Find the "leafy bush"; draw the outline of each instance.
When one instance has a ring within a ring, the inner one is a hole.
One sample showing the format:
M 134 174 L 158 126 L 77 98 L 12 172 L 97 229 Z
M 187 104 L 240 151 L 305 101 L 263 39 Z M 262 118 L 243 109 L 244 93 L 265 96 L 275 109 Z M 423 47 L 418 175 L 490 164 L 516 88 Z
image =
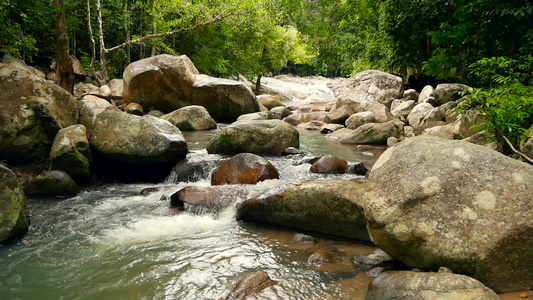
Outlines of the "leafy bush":
M 514 60 L 503 57 L 485 58 L 475 63 L 470 66 L 470 74 L 477 77 L 480 81 L 490 84 L 488 88 L 469 89 L 465 91 L 463 101 L 456 107 L 459 113 L 469 110 L 479 110 L 485 119 L 485 123 L 479 127 L 489 133 L 489 138 L 496 142 L 504 153 L 510 154 L 510 150 L 506 144 L 506 137 L 515 148 L 528 137 L 528 130 L 533 123 L 533 87 L 525 84 L 531 83 L 532 78 L 531 73 L 531 55 L 518 60 Z

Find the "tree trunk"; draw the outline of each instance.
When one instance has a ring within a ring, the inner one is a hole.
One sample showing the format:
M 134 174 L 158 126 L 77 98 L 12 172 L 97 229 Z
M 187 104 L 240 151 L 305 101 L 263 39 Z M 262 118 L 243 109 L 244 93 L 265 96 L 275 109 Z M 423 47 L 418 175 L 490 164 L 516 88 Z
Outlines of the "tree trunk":
M 256 95 L 259 95 L 260 94 L 260 90 L 261 82 L 262 74 L 258 74 L 257 77 L 256 85 L 255 90 Z
M 96 52 L 96 44 L 94 38 L 92 27 L 91 16 L 91 7 L 90 0 L 86 0 L 87 8 L 87 17 L 88 27 L 91 45 L 92 51 L 90 69 L 91 67 L 91 72 L 93 76 L 97 82 L 99 86 L 100 86 L 104 85 L 101 79 L 95 70 Z
M 107 62 L 106 57 L 106 51 L 104 41 L 103 26 L 102 13 L 101 4 L 100 0 L 96 0 L 96 6 L 98 18 L 99 37 L 100 51 L 100 65 L 101 78 L 102 84 L 106 84 L 109 80 L 109 78 L 106 65 Z
M 126 42 L 129 42 L 130 40 L 130 15 L 128 5 L 126 5 L 128 4 L 124 5 L 124 10 L 125 28 Z M 130 64 L 131 56 L 131 46 L 127 45 L 129 46 L 126 46 L 126 51 L 127 55 L 126 66 Z
M 72 59 L 69 53 L 69 39 L 67 33 L 67 24 L 64 4 L 64 0 L 53 0 L 53 6 L 57 9 L 56 14 L 56 28 L 57 46 L 55 76 L 56 74 L 55 83 L 63 88 L 72 94 L 74 90 L 75 76 Z

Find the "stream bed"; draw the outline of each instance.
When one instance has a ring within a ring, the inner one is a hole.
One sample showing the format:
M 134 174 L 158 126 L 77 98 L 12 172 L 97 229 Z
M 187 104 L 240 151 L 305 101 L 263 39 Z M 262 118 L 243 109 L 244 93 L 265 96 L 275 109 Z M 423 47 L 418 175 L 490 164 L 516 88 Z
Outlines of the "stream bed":
M 7 246 L 0 246 L 0 299 L 100 299 L 218 299 L 227 295 L 239 278 L 250 272 L 263 270 L 279 283 L 252 299 L 363 299 L 369 279 L 365 274 L 354 274 L 349 266 L 328 270 L 313 270 L 308 267 L 307 260 L 315 247 L 333 245 L 348 256 L 369 254 L 375 247 L 318 237 L 315 245 L 293 242 L 294 231 L 242 223 L 235 220 L 235 207 L 231 207 L 215 216 L 208 214 L 181 213 L 170 207 L 169 200 L 160 200 L 187 186 L 210 186 L 210 178 L 201 178 L 191 183 L 175 182 L 171 173 L 166 181 L 158 184 L 111 184 L 86 188 L 76 197 L 62 200 L 52 199 L 28 199 L 31 218 L 30 231 L 24 238 Z M 318 175 L 309 172 L 310 164 L 296 165 L 294 159 L 279 157 L 267 157 L 280 172 L 280 180 L 268 180 L 252 186 L 241 185 L 238 201 L 279 192 L 295 182 L 308 179 L 337 178 L 352 179 L 357 175 Z M 326 140 L 319 132 L 301 131 L 301 149 L 313 155 L 333 154 L 351 162 L 360 161 L 372 165 L 383 150 L 360 152 L 353 147 Z M 217 131 L 184 133 L 191 152 L 187 158 L 191 161 L 205 161 L 221 158 L 204 151 L 207 140 Z M 156 187 L 155 192 L 146 196 L 139 195 L 141 190 Z

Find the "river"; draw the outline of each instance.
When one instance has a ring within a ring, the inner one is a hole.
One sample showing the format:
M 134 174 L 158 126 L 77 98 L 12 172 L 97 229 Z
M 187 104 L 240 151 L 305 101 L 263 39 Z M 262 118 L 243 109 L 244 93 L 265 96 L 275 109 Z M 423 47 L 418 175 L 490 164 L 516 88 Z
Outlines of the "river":
M 309 269 L 307 259 L 318 246 L 334 245 L 348 256 L 368 254 L 374 247 L 318 237 L 318 245 L 300 244 L 292 241 L 295 231 L 243 223 L 235 220 L 235 208 L 231 207 L 216 215 L 188 212 L 180 213 L 170 207 L 168 200 L 160 200 L 186 186 L 209 186 L 209 175 L 190 183 L 176 182 L 172 173 L 166 181 L 158 184 L 111 184 L 87 187 L 77 196 L 69 199 L 28 199 L 31 218 L 30 232 L 22 239 L 0 249 L 0 299 L 100 299 L 217 299 L 225 296 L 242 275 L 257 270 L 266 271 L 278 284 L 252 299 L 363 299 L 369 279 L 365 274 L 354 274 L 349 265 L 334 266 L 325 270 Z M 332 178 L 355 178 L 356 175 L 319 175 L 310 173 L 308 164 L 296 165 L 297 160 L 280 157 L 267 157 L 280 172 L 280 180 L 268 180 L 253 186 L 240 185 L 239 201 L 280 191 L 294 182 L 309 179 Z M 341 145 L 325 138 L 317 132 L 301 131 L 301 148 L 313 155 L 333 154 L 352 162 L 364 161 L 370 165 L 382 154 L 380 150 L 361 152 L 350 146 Z M 217 131 L 184 133 L 191 152 L 188 156 L 189 161 L 207 161 L 221 158 L 205 152 L 206 141 Z M 140 190 L 156 187 L 156 191 L 146 196 L 140 195 Z

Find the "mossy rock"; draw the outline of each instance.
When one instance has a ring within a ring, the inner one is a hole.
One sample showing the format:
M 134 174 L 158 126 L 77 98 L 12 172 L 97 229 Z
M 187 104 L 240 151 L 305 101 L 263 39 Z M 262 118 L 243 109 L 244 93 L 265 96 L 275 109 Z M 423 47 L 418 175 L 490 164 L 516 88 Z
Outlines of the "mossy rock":
M 15 174 L 4 165 L 0 164 L 0 243 L 5 243 L 22 235 L 28 231 L 29 221 L 29 217 L 26 206 L 26 198 Z

